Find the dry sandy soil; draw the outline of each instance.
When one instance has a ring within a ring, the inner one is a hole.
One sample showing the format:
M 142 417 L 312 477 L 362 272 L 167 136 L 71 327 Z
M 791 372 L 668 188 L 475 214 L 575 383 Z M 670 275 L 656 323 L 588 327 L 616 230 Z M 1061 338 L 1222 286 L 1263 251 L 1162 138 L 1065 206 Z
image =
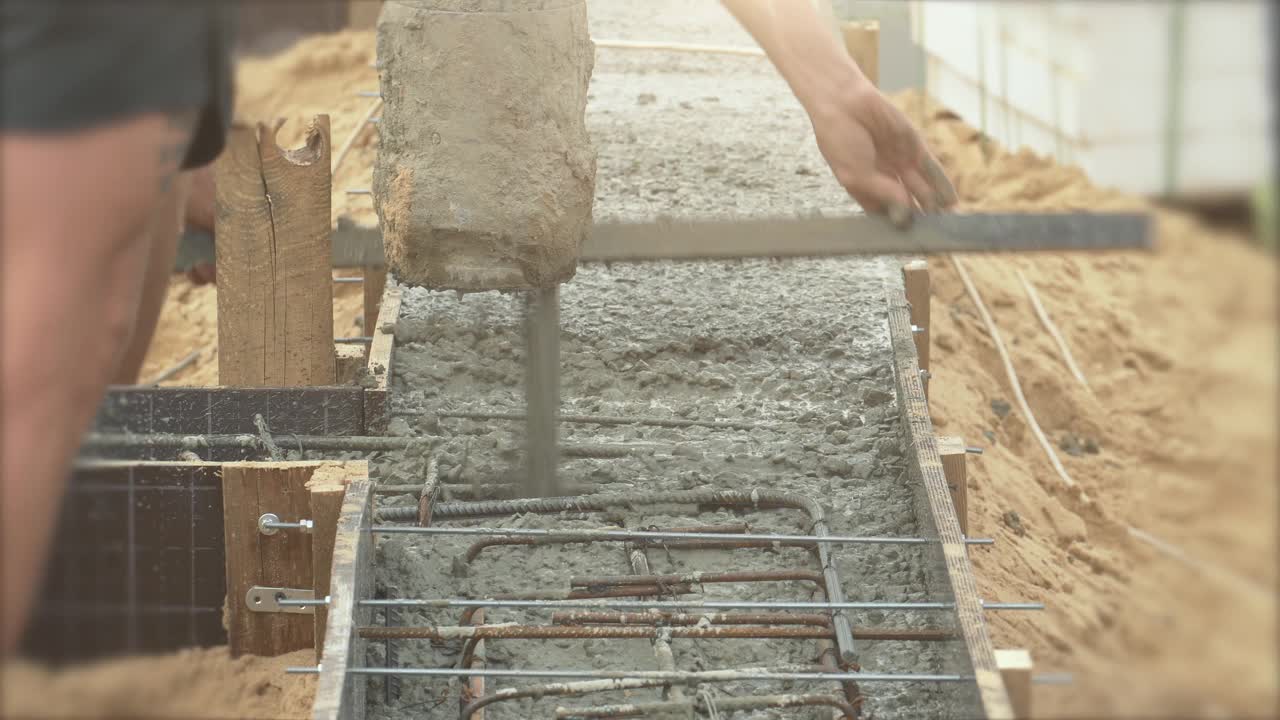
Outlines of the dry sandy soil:
M 1066 491 L 1017 410 L 995 347 L 948 259 L 934 259 L 932 411 L 939 433 L 961 436 L 987 451 L 970 462 L 970 532 L 999 540 L 993 548 L 974 548 L 973 558 L 984 597 L 994 600 L 1045 600 L 1046 613 L 988 615 L 997 646 L 1030 648 L 1040 670 L 1074 673 L 1073 686 L 1035 688 L 1037 715 L 1064 717 L 1271 717 L 1275 715 L 1276 369 L 1275 269 L 1273 259 L 1231 235 L 1207 229 L 1188 216 L 1156 210 L 1159 231 L 1155 252 L 1084 256 L 976 257 L 964 259 L 1002 334 L 1033 411 L 1083 493 Z M 921 123 L 959 188 L 966 209 L 1107 209 L 1141 207 L 1141 201 L 1096 188 L 1077 170 L 992 146 L 957 117 L 905 96 L 897 100 Z M 353 94 L 376 87 L 371 34 L 345 34 L 311 39 L 279 58 L 244 65 L 240 113 L 255 120 L 284 115 L 297 133 L 313 113 L 330 112 L 335 146 L 345 139 L 372 101 Z M 144 377 L 217 340 L 213 291 L 175 283 Z M 335 179 L 334 209 L 371 219 L 367 197 L 347 198 L 344 188 L 367 185 L 376 132 L 355 146 Z M 1089 388 L 1072 378 L 1028 302 L 1018 271 L 1032 283 L 1082 366 Z M 1182 560 L 1133 539 L 1133 527 L 1180 547 Z M 212 383 L 217 363 L 204 360 L 175 384 Z M 358 286 L 338 286 L 348 304 L 339 332 L 358 314 Z
M 314 662 L 314 651 L 304 650 L 273 658 L 244 657 L 232 660 L 226 648 L 184 650 L 174 654 L 95 663 L 69 671 L 53 672 L 32 665 L 16 664 L 4 667 L 0 685 L 0 717 L 9 718 L 207 718 L 211 720 L 290 720 L 310 717 L 315 687 L 315 676 L 286 675 L 283 668 Z

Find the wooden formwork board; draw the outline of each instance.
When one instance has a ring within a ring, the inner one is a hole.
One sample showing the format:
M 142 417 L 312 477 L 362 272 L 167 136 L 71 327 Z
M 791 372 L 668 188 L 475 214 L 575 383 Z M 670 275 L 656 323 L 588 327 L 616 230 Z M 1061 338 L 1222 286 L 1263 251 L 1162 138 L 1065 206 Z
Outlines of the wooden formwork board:
M 259 414 L 273 434 L 356 436 L 368 434 L 364 414 L 364 389 L 357 387 L 270 388 L 172 387 L 117 386 L 109 389 L 94 421 L 93 431 L 104 433 L 203 435 L 210 434 L 259 434 L 254 417 Z M 150 460 L 178 460 L 178 449 L 153 449 L 140 456 L 139 446 L 116 450 L 102 449 L 94 453 L 117 459 Z M 200 451 L 202 460 L 225 462 L 264 459 L 258 451 L 242 448 L 207 448 Z
M 402 288 L 389 277 L 386 282 L 374 327 L 366 330 L 372 338 L 367 363 L 368 374 L 372 386 L 364 388 L 364 416 L 368 434 L 379 434 L 384 433 L 390 418 L 390 400 L 394 359 L 395 328 L 400 313 Z
M 987 632 L 981 603 L 968 553 L 948 487 L 922 384 L 915 339 L 913 335 L 909 304 L 902 286 L 891 284 L 887 289 L 889 331 L 893 352 L 894 373 L 900 411 L 907 442 L 908 467 L 916 494 L 917 515 L 922 535 L 936 537 L 938 577 L 930 579 L 955 600 L 955 616 L 969 668 L 976 680 L 976 709 L 988 720 L 1007 720 L 1013 717 L 1009 699 L 996 663 L 994 650 Z
M 366 479 L 351 482 L 347 488 L 338 522 L 332 556 L 328 616 L 320 661 L 320 673 L 313 708 L 313 719 L 318 720 L 360 720 L 364 717 L 367 677 L 347 673 L 348 668 L 362 663 L 365 656 L 365 641 L 359 637 L 358 628 L 371 623 L 370 610 L 360 605 L 360 600 L 372 597 L 374 540 L 372 536 L 373 502 L 372 484 Z
M 306 540 L 317 545 L 316 561 L 330 566 L 327 537 L 335 526 L 317 506 L 317 495 L 327 499 L 336 486 L 359 484 L 367 494 L 368 472 L 365 461 L 319 461 L 300 463 L 243 463 L 100 460 L 77 462 L 68 484 L 40 597 L 22 643 L 23 654 L 49 663 L 78 662 L 121 655 L 168 652 L 188 647 L 209 647 L 228 643 L 223 606 L 228 600 L 228 542 L 226 478 L 233 468 L 305 469 L 317 528 Z M 330 572 L 316 572 L 313 587 L 319 595 L 330 591 Z M 240 508 L 251 524 L 256 523 L 256 509 Z M 306 615 L 291 615 L 307 624 L 314 622 Z

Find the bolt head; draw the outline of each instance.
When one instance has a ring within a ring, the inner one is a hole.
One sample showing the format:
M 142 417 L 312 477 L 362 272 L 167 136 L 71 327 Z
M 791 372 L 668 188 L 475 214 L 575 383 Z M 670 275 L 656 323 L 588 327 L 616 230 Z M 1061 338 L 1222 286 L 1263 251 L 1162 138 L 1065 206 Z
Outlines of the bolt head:
M 261 534 L 266 535 L 272 535 L 277 534 L 278 530 L 267 525 L 279 522 L 278 516 L 273 513 L 264 513 L 258 520 L 258 527 Z

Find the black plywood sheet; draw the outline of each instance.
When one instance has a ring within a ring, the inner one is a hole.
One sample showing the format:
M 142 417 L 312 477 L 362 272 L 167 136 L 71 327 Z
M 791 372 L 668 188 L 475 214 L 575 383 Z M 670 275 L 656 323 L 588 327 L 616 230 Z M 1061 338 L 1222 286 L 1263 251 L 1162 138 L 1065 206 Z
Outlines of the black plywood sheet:
M 23 641 L 24 655 L 50 662 L 80 661 L 112 656 L 225 644 L 221 618 L 226 588 L 221 469 L 213 464 L 102 463 L 81 465 L 74 471 L 64 502 L 43 587 Z
M 271 388 L 242 388 L 126 387 L 110 388 L 96 417 L 94 430 L 107 433 L 258 434 L 253 417 L 260 413 L 273 434 L 354 436 L 366 434 L 363 387 Z M 262 459 L 249 450 L 236 448 L 219 448 L 202 451 L 200 459 L 219 462 Z M 119 455 L 102 454 L 119 459 L 175 460 L 179 451 L 170 449 L 155 450 L 153 455 L 139 457 L 140 448 L 121 448 Z

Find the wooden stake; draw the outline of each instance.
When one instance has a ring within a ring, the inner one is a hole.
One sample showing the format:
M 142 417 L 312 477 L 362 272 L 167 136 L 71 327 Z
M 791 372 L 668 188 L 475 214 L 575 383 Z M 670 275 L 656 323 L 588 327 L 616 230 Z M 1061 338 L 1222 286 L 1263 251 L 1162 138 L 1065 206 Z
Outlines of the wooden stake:
M 929 329 L 930 317 L 930 278 L 927 263 L 921 259 L 906 263 L 903 267 L 904 288 L 907 300 L 910 305 L 910 317 L 913 328 L 913 337 L 917 351 L 919 368 L 927 373 L 921 378 L 927 401 L 929 385 L 928 377 L 930 354 Z
M 330 138 L 328 115 L 319 115 L 309 125 L 305 147 L 290 151 L 281 150 L 275 138 L 283 120 L 271 127 L 236 125 L 229 132 L 227 149 L 216 164 L 216 259 L 218 279 L 219 383 L 226 386 L 254 387 L 322 386 L 335 384 L 330 224 L 331 208 Z
M 232 657 L 248 654 L 270 657 L 314 646 L 313 618 L 303 614 L 251 612 L 246 606 L 245 597 L 251 587 L 312 588 L 313 584 L 312 562 L 313 558 L 312 536 L 299 530 L 281 530 L 272 535 L 262 535 L 257 524 L 262 513 L 273 512 L 281 521 L 294 522 L 309 518 L 310 498 L 306 486 L 317 463 L 228 463 L 223 466 L 223 496 L 227 583 L 227 607 L 226 620 L 230 650 Z
M 949 489 L 962 534 L 968 537 L 969 529 L 967 511 L 967 474 L 965 445 L 963 439 L 958 437 L 940 436 L 937 440 L 944 476 Z
M 845 45 L 848 52 L 871 83 L 879 88 L 879 34 L 880 26 L 878 20 L 859 20 L 844 22 L 841 28 Z
M 382 0 L 347 0 L 347 28 L 352 29 L 366 30 L 375 29 L 382 4 Z
M 316 598 L 323 598 L 330 595 L 330 583 L 338 522 L 342 509 L 347 486 L 353 479 L 368 477 L 367 461 L 357 461 L 338 464 L 326 464 L 316 469 L 308 483 L 310 509 L 313 522 L 312 541 L 313 586 Z M 317 661 L 321 658 L 328 613 L 327 607 L 317 606 L 314 617 L 314 632 Z
M 389 421 L 389 402 L 394 345 L 394 328 L 399 315 L 401 300 L 401 289 L 394 285 L 388 285 L 384 292 L 375 326 L 370 332 L 372 339 L 369 352 L 367 368 L 373 385 L 365 389 L 365 421 L 368 432 L 377 433 L 384 429 Z
M 1031 716 L 1031 698 L 1033 663 L 1030 653 L 1024 649 L 997 650 L 995 652 L 995 660 L 1005 685 L 1016 720 L 1028 720 Z
M 386 287 L 387 271 L 385 267 L 365 268 L 363 272 L 363 320 L 364 334 L 372 336 L 376 329 L 381 302 Z

